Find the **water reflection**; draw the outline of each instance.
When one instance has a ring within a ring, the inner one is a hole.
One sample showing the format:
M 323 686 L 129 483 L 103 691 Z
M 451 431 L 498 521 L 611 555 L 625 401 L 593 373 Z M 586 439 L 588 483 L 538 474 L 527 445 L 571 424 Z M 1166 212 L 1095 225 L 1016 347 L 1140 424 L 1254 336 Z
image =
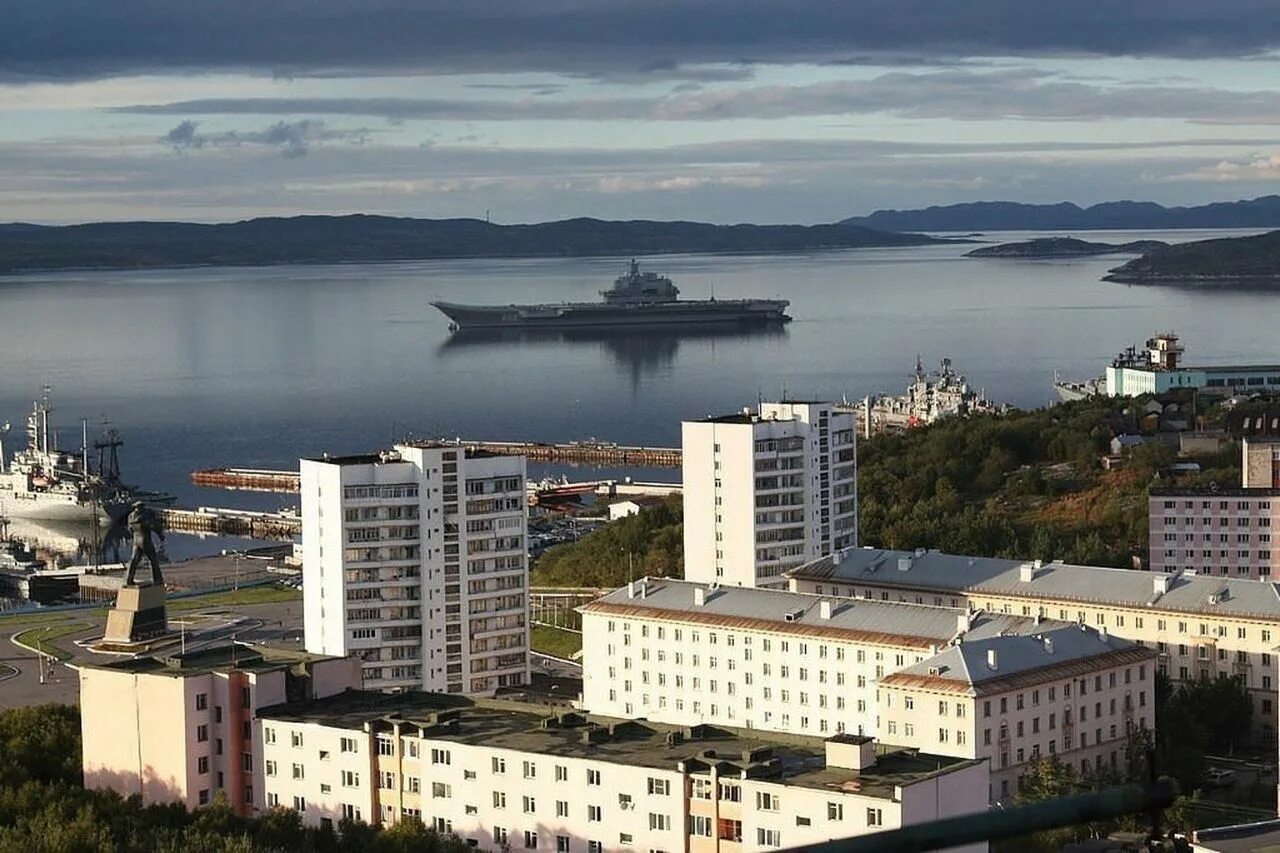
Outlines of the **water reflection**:
M 674 364 L 682 342 L 695 341 L 713 344 L 718 340 L 764 338 L 784 339 L 787 335 L 787 324 L 779 322 L 752 326 L 727 326 L 723 324 L 664 326 L 647 327 L 642 329 L 599 328 L 563 329 L 461 329 L 451 334 L 437 349 L 441 357 L 459 354 L 469 348 L 518 348 L 593 345 L 610 356 L 619 370 L 629 377 L 633 389 L 638 388 L 641 379 L 668 369 Z
M 0 533 L 8 533 L 4 538 L 18 541 L 49 566 L 62 566 L 120 562 L 128 557 L 130 548 L 122 525 L 95 525 L 91 522 L 58 521 L 15 518 L 0 523 Z

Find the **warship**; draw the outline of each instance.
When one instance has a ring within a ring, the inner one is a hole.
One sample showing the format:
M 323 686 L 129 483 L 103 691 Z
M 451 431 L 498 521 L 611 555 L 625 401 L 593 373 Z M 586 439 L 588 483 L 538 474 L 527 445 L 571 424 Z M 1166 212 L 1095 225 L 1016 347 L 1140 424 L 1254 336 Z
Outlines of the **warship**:
M 42 398 L 34 403 L 26 424 L 27 446 L 8 458 L 0 440 L 0 514 L 16 519 L 39 519 L 53 521 L 115 521 L 127 512 L 132 502 L 167 503 L 175 498 L 171 495 L 141 491 L 122 483 L 119 471 L 118 448 L 123 444 L 115 430 L 107 430 L 103 438 L 89 445 L 87 421 L 82 424 L 83 443 L 79 449 L 68 451 L 59 447 L 57 430 L 51 424 L 52 409 L 48 387 Z M 91 447 L 97 454 L 97 466 L 92 466 L 90 456 Z M 7 432 L 7 423 L 0 438 Z
M 966 377 L 954 369 L 950 358 L 942 357 L 938 371 L 927 372 L 918 355 L 915 368 L 905 394 L 900 396 L 881 395 L 866 398 L 859 404 L 844 403 L 840 408 L 854 413 L 860 420 L 864 437 L 883 432 L 904 430 L 930 424 L 947 417 L 975 414 L 998 414 L 1008 410 L 1009 406 L 991 401 L 982 390 L 971 388 Z
M 790 318 L 784 313 L 790 301 L 781 299 L 680 300 L 678 289 L 669 277 L 648 271 L 642 272 L 633 258 L 627 272 L 617 278 L 611 288 L 600 292 L 601 302 L 492 305 L 469 305 L 440 301 L 430 303 L 451 319 L 451 330 L 485 328 L 537 328 L 700 325 L 719 324 L 761 324 L 787 322 Z

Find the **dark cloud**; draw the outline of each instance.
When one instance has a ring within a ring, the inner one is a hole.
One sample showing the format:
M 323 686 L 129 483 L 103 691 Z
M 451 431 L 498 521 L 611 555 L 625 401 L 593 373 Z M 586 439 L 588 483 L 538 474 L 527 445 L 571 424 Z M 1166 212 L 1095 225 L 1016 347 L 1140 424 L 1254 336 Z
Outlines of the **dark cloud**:
M 235 147 L 250 145 L 264 146 L 275 149 L 282 157 L 291 158 L 304 156 L 312 143 L 331 140 L 363 141 L 366 130 L 342 130 L 329 128 L 324 121 L 316 119 L 305 119 L 293 122 L 279 121 L 261 130 L 248 131 L 232 130 L 209 134 L 198 132 L 198 122 L 189 119 L 181 122 L 162 137 L 161 141 L 180 151 L 204 148 Z
M 124 112 L 175 115 L 252 114 L 365 115 L 401 121 L 418 119 L 476 121 L 578 120 L 587 121 L 630 120 L 707 121 L 738 119 L 780 119 L 798 116 L 885 113 L 907 118 L 940 118 L 981 121 L 1008 118 L 1049 121 L 1150 118 L 1182 119 L 1198 123 L 1264 125 L 1280 124 L 1280 94 L 1272 90 L 1236 91 L 1193 86 L 1115 84 L 1064 80 L 1022 67 L 982 73 L 960 70 L 913 73 L 893 71 L 868 80 L 839 80 L 800 85 L 776 85 L 674 92 L 663 97 L 492 100 L 387 98 L 266 98 L 197 100 L 119 108 Z
M 771 63 L 861 61 L 876 56 L 934 59 L 981 56 L 1106 55 L 1197 57 L 1255 56 L 1280 46 L 1280 19 L 1273 0 L 967 0 L 683 0 L 673 4 L 646 0 L 165 0 L 114 0 L 105 3 L 76 0 L 6 1 L 0 35 L 0 76 L 39 79 L 85 78 L 136 72 L 257 69 L 289 75 L 483 71 L 549 71 L 594 75 L 655 73 L 714 63 Z

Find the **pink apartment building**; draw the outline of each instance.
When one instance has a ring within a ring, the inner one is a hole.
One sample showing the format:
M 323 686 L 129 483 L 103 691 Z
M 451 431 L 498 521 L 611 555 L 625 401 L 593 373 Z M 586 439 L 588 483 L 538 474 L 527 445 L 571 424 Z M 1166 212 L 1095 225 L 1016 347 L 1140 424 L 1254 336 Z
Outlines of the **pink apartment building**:
M 249 817 L 262 808 L 264 799 L 260 784 L 263 747 L 257 709 L 282 703 L 326 697 L 360 686 L 359 661 L 241 645 L 228 645 L 164 657 L 146 657 L 80 668 L 84 786 L 113 789 L 124 796 L 139 794 L 146 803 L 183 802 L 189 809 L 209 804 L 221 790 L 236 813 Z

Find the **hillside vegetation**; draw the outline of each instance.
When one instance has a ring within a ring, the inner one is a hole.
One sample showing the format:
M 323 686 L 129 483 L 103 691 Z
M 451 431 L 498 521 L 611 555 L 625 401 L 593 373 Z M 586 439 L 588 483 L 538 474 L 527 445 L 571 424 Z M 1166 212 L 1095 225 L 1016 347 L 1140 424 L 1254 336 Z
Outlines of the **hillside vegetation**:
M 1280 230 L 1251 237 L 1216 239 L 1173 245 L 1153 250 L 1110 271 L 1105 280 L 1129 283 L 1280 285 Z
M 94 223 L 70 226 L 0 226 L 0 273 L 75 268 L 124 268 L 360 262 L 478 257 L 535 257 L 637 255 L 700 252 L 780 252 L 863 247 L 915 245 L 940 242 L 924 235 L 892 233 L 851 225 L 721 225 L 681 221 L 607 221 L 585 218 L 524 225 L 499 225 L 475 219 L 434 220 L 354 215 L 265 218 L 222 224 L 147 222 Z
M 633 516 L 621 519 L 582 537 L 579 541 L 555 546 L 545 551 L 533 567 L 531 582 L 533 586 L 605 587 L 612 588 L 626 584 L 631 577 L 658 576 L 683 577 L 682 542 L 683 535 L 681 498 L 676 495 Z

